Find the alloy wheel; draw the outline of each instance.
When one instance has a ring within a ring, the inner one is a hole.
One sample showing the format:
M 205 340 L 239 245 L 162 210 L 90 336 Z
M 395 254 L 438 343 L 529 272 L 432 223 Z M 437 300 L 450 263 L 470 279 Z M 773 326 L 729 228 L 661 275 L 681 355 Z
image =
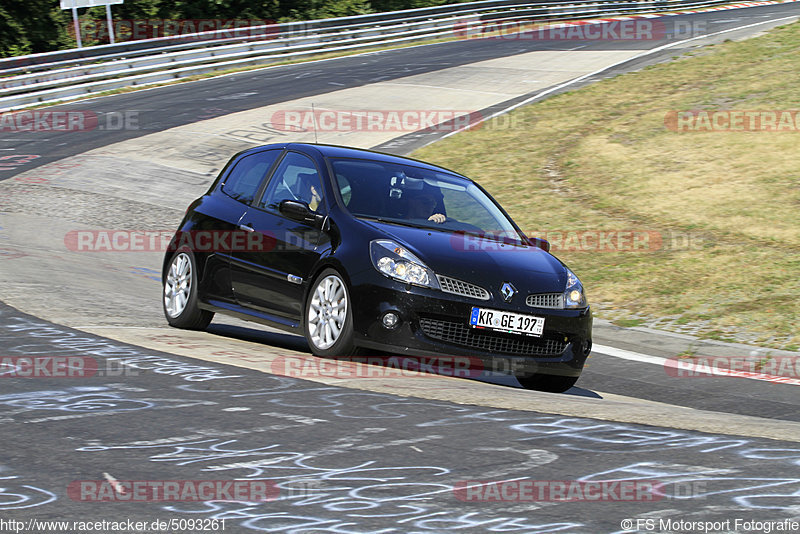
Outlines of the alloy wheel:
M 312 343 L 320 350 L 325 350 L 334 345 L 341 335 L 347 315 L 347 297 L 343 281 L 337 275 L 328 275 L 317 282 L 312 295 L 308 312 L 308 320 L 309 332 Z

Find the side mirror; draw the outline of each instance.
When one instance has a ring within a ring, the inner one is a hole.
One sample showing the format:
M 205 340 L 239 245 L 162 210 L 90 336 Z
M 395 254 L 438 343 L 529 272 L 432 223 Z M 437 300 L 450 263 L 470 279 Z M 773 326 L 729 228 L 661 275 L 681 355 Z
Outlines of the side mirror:
M 282 200 L 279 205 L 279 212 L 290 219 L 309 224 L 321 229 L 325 223 L 327 217 L 310 209 L 307 203 L 293 200 Z
M 548 240 L 542 238 L 532 237 L 527 237 L 526 235 L 528 241 L 531 246 L 537 247 L 547 252 L 550 252 L 550 244 Z
M 543 250 L 547 252 L 550 252 L 550 244 L 548 240 L 541 238 L 534 238 L 534 241 L 536 245 L 537 246 Z

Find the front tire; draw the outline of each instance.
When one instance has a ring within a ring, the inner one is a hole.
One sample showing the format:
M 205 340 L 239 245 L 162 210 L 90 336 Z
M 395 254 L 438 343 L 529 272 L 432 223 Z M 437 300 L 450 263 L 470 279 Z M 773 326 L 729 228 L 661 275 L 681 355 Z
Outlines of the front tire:
M 171 326 L 184 329 L 199 330 L 205 329 L 212 320 L 214 313 L 209 311 L 200 309 L 198 305 L 197 272 L 195 258 L 190 249 L 184 248 L 175 252 L 170 261 L 169 267 L 164 275 L 163 286 L 164 290 L 162 303 L 166 319 Z
M 315 280 L 307 297 L 305 308 L 304 333 L 312 353 L 317 356 L 332 357 L 349 356 L 357 352 L 353 342 L 353 322 L 350 296 L 346 283 L 336 270 L 328 268 L 323 271 Z

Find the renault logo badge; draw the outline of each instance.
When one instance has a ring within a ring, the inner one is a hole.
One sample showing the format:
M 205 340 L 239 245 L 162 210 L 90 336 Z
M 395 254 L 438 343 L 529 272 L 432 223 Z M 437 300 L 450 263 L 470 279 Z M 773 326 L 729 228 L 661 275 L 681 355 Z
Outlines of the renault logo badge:
M 502 286 L 500 291 L 503 297 L 506 302 L 510 302 L 515 294 L 516 294 L 516 290 L 512 284 L 505 282 Z

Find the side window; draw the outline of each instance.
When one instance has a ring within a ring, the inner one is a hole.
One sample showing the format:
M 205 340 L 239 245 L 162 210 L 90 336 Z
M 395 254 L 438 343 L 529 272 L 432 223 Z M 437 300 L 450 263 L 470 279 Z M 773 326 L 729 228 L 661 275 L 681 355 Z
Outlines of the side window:
M 281 153 L 280 149 L 260 152 L 246 156 L 239 161 L 226 178 L 221 190 L 233 198 L 247 204 L 251 203 L 254 199 L 258 189 L 270 168 Z
M 258 206 L 263 209 L 277 211 L 281 201 L 286 200 L 294 200 L 307 203 L 312 210 L 317 210 L 322 200 L 322 190 L 320 178 L 313 161 L 305 155 L 293 152 L 288 152 L 274 173 Z

